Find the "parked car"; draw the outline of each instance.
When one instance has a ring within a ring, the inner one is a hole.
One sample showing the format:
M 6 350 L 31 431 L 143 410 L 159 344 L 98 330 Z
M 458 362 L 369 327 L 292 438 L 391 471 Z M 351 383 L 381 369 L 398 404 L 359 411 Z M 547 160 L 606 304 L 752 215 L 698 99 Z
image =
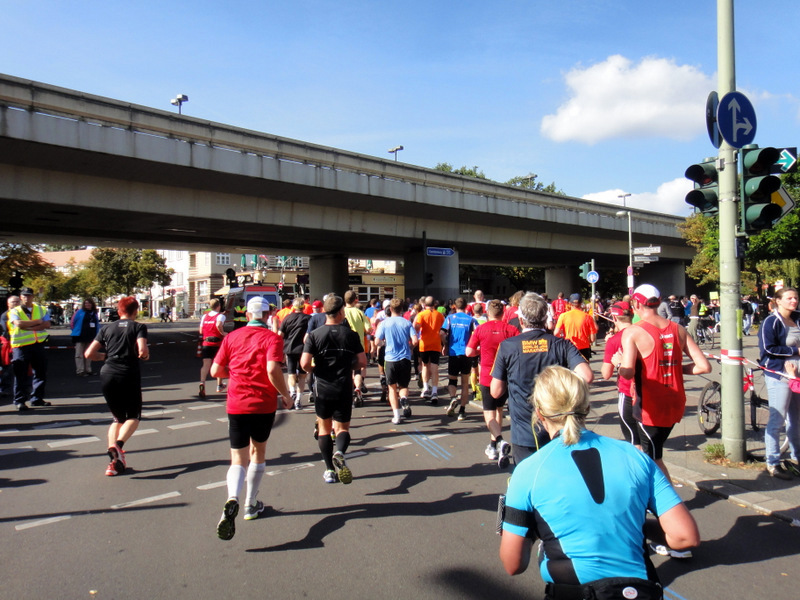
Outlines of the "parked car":
M 111 322 L 119 320 L 119 315 L 117 309 L 114 307 L 101 307 L 99 310 L 100 314 L 100 318 L 101 322 Z

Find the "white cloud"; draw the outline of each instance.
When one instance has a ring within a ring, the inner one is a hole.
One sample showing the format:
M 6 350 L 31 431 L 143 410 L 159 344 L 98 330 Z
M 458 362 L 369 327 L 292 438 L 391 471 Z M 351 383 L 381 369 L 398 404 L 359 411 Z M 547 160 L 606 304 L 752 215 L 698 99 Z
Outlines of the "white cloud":
M 693 209 L 685 201 L 685 196 L 692 188 L 692 182 L 684 178 L 679 178 L 660 185 L 655 193 L 648 192 L 639 194 L 633 192 L 626 200 L 626 207 L 645 210 L 680 216 L 688 216 Z M 601 192 L 587 194 L 581 197 L 585 199 L 615 205 L 622 209 L 622 200 L 618 196 L 629 193 L 619 189 L 614 189 Z
M 591 144 L 610 138 L 642 138 L 663 137 L 680 140 L 691 139 L 705 130 L 704 114 L 705 102 L 709 92 L 715 88 L 714 80 L 694 66 L 678 65 L 672 60 L 653 57 L 644 58 L 637 64 L 620 55 L 613 55 L 603 62 L 586 68 L 576 67 L 563 76 L 571 97 L 553 114 L 542 117 L 541 132 L 544 136 L 557 142 L 576 141 Z

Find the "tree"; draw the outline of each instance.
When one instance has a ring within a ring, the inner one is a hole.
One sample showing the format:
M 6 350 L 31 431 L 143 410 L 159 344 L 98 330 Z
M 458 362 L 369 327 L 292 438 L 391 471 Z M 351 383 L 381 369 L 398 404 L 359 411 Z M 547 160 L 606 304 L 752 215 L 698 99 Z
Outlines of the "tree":
M 439 163 L 433 168 L 443 172 L 483 179 L 487 179 L 484 173 L 476 166 L 469 168 L 465 166 L 455 169 L 449 163 L 443 162 L 444 163 Z
M 31 282 L 36 278 L 45 274 L 53 269 L 53 265 L 44 260 L 32 244 L 0 243 L 0 284 L 4 285 L 8 284 L 10 278 L 14 276 L 15 272 L 19 272 L 23 278 L 25 285 L 32 287 Z
M 514 290 L 522 290 L 541 289 L 543 286 L 545 269 L 536 267 L 528 267 L 511 266 L 507 267 L 496 267 L 495 272 L 499 275 L 507 278 Z
M 167 269 L 165 259 L 153 250 L 98 248 L 92 251 L 92 257 L 86 268 L 96 276 L 99 295 L 104 296 L 110 296 L 120 294 L 129 295 L 133 293 L 136 288 L 148 288 L 157 282 L 163 285 L 168 284 L 173 273 L 172 269 Z
M 687 270 L 687 275 L 698 281 L 699 285 L 713 284 L 715 286 L 719 284 L 719 255 L 718 220 L 716 216 L 708 216 L 701 213 L 695 213 L 686 219 L 684 223 L 677 226 L 680 232 L 689 245 L 698 250 Z

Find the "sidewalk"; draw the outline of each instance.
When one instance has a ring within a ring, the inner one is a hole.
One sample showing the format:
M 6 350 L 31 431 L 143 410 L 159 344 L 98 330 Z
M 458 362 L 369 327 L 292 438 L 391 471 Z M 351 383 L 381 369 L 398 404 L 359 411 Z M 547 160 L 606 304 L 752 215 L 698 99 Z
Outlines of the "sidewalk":
M 704 448 L 709 444 L 720 444 L 721 440 L 719 432 L 707 438 L 700 430 L 696 417 L 697 400 L 702 388 L 708 380 L 719 380 L 720 366 L 712 360 L 712 374 L 701 376 L 686 377 L 687 405 L 683 420 L 674 428 L 665 448 L 664 459 L 674 481 L 721 497 L 759 512 L 800 526 L 800 479 L 785 481 L 772 478 L 767 474 L 763 462 L 743 468 L 733 466 L 727 467 L 709 463 L 704 460 Z M 597 378 L 592 386 L 594 415 L 590 415 L 591 428 L 599 433 L 617 438 L 621 436 L 616 415 L 616 388 L 611 381 L 605 382 L 598 376 L 602 357 L 602 343 L 593 358 L 592 365 Z M 746 429 L 747 449 L 763 455 L 763 431 L 753 432 L 747 422 Z M 753 335 L 744 337 L 743 349 L 745 358 L 756 360 L 758 356 L 757 337 Z M 710 354 L 719 355 L 719 348 L 715 347 Z

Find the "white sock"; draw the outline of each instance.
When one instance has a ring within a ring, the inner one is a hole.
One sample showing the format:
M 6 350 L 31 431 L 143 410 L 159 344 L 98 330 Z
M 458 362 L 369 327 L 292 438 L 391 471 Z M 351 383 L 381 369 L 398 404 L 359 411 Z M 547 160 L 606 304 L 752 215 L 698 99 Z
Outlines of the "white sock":
M 432 386 L 431 390 L 431 394 L 433 395 L 437 395 L 438 397 L 438 393 L 437 386 Z
M 399 418 L 401 415 L 401 409 L 397 408 L 399 409 L 393 409 L 393 413 L 395 418 Z
M 252 506 L 256 504 L 256 499 L 259 489 L 261 481 L 265 471 L 265 463 L 255 463 L 251 462 L 248 468 L 246 477 L 248 489 L 246 503 L 247 506 Z
M 245 468 L 241 465 L 231 465 L 228 470 L 227 475 L 228 498 L 234 498 L 238 501 L 241 489 L 245 482 L 246 473 Z

